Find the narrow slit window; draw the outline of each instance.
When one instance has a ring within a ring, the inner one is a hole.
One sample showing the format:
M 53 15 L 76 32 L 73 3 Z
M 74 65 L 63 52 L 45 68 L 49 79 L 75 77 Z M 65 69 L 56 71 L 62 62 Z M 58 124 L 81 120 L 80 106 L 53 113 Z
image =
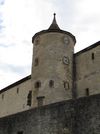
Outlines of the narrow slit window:
M 2 94 L 2 101 L 4 98 L 4 94 Z
M 91 56 L 92 60 L 94 60 L 95 56 L 94 58 L 94 53 L 92 53 L 92 58 Z
M 27 105 L 30 106 L 31 106 L 32 100 L 32 91 L 29 91 L 27 98 Z
M 86 88 L 86 96 L 89 96 L 89 88 Z
M 37 66 L 38 66 L 39 62 L 39 59 L 37 58 L 35 58 L 35 62 L 34 65 Z
M 54 81 L 52 80 L 50 80 L 49 85 L 50 88 L 54 87 Z
M 17 88 L 17 95 L 19 92 L 19 88 Z
M 66 82 L 64 82 L 64 88 L 66 88 Z

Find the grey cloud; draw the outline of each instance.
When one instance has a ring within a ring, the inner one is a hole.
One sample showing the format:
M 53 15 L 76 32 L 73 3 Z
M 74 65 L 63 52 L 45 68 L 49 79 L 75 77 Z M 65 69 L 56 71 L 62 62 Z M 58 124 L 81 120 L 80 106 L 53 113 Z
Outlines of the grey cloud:
M 4 44 L 0 44 L 0 48 L 1 47 L 7 48 L 8 46 Z
M 81 23 L 85 24 L 86 23 L 88 25 L 92 23 L 93 24 L 95 24 L 100 23 L 100 19 L 98 19 L 98 16 L 100 16 L 99 14 L 94 14 L 96 15 L 91 14 L 82 19 Z
M 5 27 L 1 25 L 0 26 L 0 32 L 2 32 Z
M 2 23 L 3 22 L 2 15 L 1 13 L 0 15 L 0 23 Z
M 16 45 L 13 43 L 6 44 L 0 43 L 0 47 L 6 48 L 14 46 L 13 47 Z
M 5 0 L 0 0 L 0 5 L 3 5 L 5 2 Z
M 0 32 L 2 32 L 5 27 L 3 26 L 3 22 L 2 13 L 0 11 Z
M 23 75 L 24 73 L 25 75 L 26 70 L 30 67 L 28 65 L 26 66 L 17 66 L 10 64 L 8 64 L 4 63 L 6 64 L 2 63 L 0 65 L 0 70 L 2 70 L 6 72 L 11 72 Z
M 65 26 L 63 27 L 67 26 L 65 27 L 71 27 L 68 25 L 73 25 L 73 23 L 77 16 L 77 2 L 74 0 L 53 0 L 55 1 L 52 0 L 52 5 L 53 3 L 56 11 L 57 9 L 58 16 L 57 14 L 57 19 L 59 15 L 60 20 L 59 18 L 60 22 Z

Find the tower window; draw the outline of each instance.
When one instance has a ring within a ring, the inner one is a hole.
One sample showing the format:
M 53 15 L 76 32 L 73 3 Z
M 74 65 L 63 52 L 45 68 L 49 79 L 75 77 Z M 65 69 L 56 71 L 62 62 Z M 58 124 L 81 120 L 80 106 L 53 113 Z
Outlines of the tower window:
M 42 82 L 38 81 L 35 83 L 35 88 L 40 88 L 41 87 L 41 83 Z
M 93 52 L 91 56 L 92 60 L 94 60 L 94 54 Z
M 50 88 L 54 87 L 54 81 L 52 80 L 50 80 L 49 85 Z
M 64 81 L 64 86 L 65 90 L 69 89 L 69 83 L 66 81 Z
M 38 105 L 38 107 L 43 106 L 43 101 L 45 97 L 43 96 L 39 96 L 41 97 L 37 97 Z
M 27 105 L 30 106 L 31 106 L 32 98 L 32 91 L 29 91 L 27 98 Z
M 86 88 L 86 96 L 89 96 L 89 88 Z
M 37 58 L 35 58 L 35 62 L 34 65 L 37 66 L 38 66 L 39 62 L 39 59 Z

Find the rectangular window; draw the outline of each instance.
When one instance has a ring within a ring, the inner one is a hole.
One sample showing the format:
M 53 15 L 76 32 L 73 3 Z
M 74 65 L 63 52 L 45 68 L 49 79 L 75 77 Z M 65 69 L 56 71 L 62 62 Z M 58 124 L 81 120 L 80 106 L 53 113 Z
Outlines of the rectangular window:
M 52 80 L 50 80 L 49 85 L 50 88 L 54 87 L 54 81 Z
M 64 86 L 65 90 L 68 90 L 69 88 L 69 83 L 66 81 L 64 81 Z
M 4 98 L 4 94 L 2 94 L 2 101 Z
M 29 91 L 27 98 L 27 105 L 30 106 L 31 106 L 32 100 L 32 91 Z
M 37 97 L 38 105 L 38 107 L 43 106 L 43 101 L 45 97 L 43 96 L 39 96 L 41 97 Z
M 86 88 L 86 96 L 89 96 L 89 88 Z
M 19 132 L 16 133 L 18 134 L 23 134 L 23 131 L 19 131 Z
M 91 55 L 92 60 L 94 60 L 94 53 L 92 53 L 92 57 Z
M 33 65 L 38 66 L 39 62 L 39 59 L 37 58 L 35 58 L 35 64 Z

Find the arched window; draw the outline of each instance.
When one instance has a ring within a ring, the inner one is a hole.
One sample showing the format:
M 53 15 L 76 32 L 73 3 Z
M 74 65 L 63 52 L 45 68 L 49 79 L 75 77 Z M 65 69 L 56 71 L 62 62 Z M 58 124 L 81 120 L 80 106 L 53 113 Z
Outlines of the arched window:
M 43 102 L 45 97 L 43 96 L 39 96 L 41 97 L 37 97 L 38 105 L 38 107 L 43 106 Z
M 68 90 L 69 88 L 69 83 L 66 81 L 64 81 L 64 86 L 65 90 Z
M 41 87 L 41 82 L 39 81 L 38 80 L 35 84 L 35 88 L 37 88 L 37 89 Z
M 50 88 L 54 87 L 54 81 L 52 80 L 49 81 L 49 86 Z

